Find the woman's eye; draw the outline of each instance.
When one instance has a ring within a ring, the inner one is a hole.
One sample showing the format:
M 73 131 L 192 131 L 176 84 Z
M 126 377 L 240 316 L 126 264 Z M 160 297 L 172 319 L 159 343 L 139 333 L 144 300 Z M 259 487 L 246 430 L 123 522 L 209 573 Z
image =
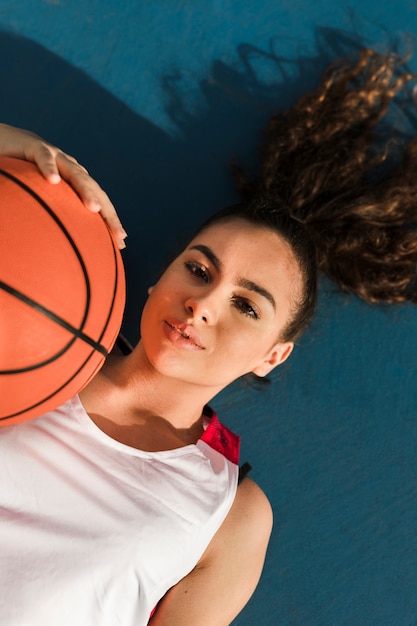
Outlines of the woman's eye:
M 185 266 L 189 273 L 195 277 L 202 280 L 207 283 L 209 282 L 210 278 L 207 268 L 203 265 L 199 263 L 195 262 L 185 262 Z
M 259 319 L 259 315 L 252 305 L 251 305 L 249 301 L 244 298 L 234 297 L 233 302 L 234 306 L 242 313 L 247 316 L 254 319 Z

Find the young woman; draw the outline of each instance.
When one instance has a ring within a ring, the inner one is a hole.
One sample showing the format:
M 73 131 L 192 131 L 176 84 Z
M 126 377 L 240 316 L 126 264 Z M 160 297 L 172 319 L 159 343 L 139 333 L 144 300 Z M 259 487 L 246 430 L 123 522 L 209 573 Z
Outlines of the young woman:
M 141 322 L 141 341 L 128 357 L 112 357 L 92 382 L 75 398 L 54 412 L 27 423 L 0 429 L 2 461 L 0 535 L 3 568 L 1 618 L 6 624 L 146 624 L 153 607 L 157 606 L 150 623 L 157 626 L 229 624 L 251 595 L 261 571 L 271 527 L 271 509 L 262 491 L 248 478 L 237 488 L 237 438 L 220 424 L 207 402 L 230 382 L 243 375 L 263 377 L 289 357 L 295 341 L 308 324 L 315 307 L 318 267 L 335 279 L 342 288 L 370 301 L 416 301 L 415 169 L 417 160 L 415 143 L 400 145 L 400 136 L 390 127 L 389 142 L 380 143 L 379 125 L 396 93 L 413 80 L 396 58 L 364 51 L 356 64 L 333 67 L 315 93 L 306 95 L 290 110 L 273 118 L 267 128 L 259 180 L 253 183 L 237 170 L 236 177 L 244 202 L 214 215 L 200 230 L 149 291 Z M 122 248 L 124 232 L 106 195 L 74 160 L 30 133 L 3 126 L 0 135 L 0 153 L 33 160 L 52 183 L 61 176 L 70 181 L 91 210 L 102 210 Z

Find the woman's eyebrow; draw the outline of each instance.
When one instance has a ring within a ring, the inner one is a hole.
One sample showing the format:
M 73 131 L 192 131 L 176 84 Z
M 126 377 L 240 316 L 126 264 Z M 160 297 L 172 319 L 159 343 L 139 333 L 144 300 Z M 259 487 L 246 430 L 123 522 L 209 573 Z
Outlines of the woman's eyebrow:
M 271 293 L 264 288 L 260 286 L 252 281 L 244 279 L 239 280 L 238 285 L 241 287 L 255 292 L 267 299 L 270 302 L 275 312 L 276 308 L 276 303 L 274 298 Z
M 197 250 L 203 253 L 209 260 L 213 265 L 218 272 L 220 272 L 222 267 L 222 263 L 215 253 L 214 253 L 212 249 L 207 246 L 200 244 L 196 244 L 189 249 L 192 250 Z
M 270 292 L 256 283 L 247 279 L 242 278 L 238 282 L 239 286 L 255 292 L 267 299 L 272 306 L 274 310 L 276 310 L 276 303 L 274 298 Z M 210 247 L 201 244 L 196 244 L 189 249 L 193 250 L 197 250 L 203 253 L 209 260 L 213 265 L 218 272 L 221 272 L 222 265 L 220 260 Z

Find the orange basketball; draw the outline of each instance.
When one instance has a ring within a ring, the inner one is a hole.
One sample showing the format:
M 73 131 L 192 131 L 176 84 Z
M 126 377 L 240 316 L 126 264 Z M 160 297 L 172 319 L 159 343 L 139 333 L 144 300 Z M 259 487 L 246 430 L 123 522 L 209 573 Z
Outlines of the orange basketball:
M 80 391 L 101 367 L 119 332 L 125 301 L 125 280 L 121 256 L 103 219 L 85 208 L 76 194 L 68 184 L 62 181 L 57 185 L 48 184 L 33 164 L 0 156 L 0 425 L 9 424 L 33 418 L 55 408 Z

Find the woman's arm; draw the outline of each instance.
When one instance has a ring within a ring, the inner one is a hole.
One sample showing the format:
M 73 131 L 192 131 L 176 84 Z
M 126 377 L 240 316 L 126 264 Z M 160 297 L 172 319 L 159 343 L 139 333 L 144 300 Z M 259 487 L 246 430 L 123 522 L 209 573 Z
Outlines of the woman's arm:
M 251 479 L 245 478 L 239 486 L 234 503 L 227 517 L 194 570 L 167 593 L 160 603 L 150 622 L 150 626 L 183 626 L 188 623 L 197 626 L 228 626 L 246 604 L 254 591 L 261 575 L 268 543 L 272 527 L 272 513 L 270 505 L 264 493 Z
M 52 184 L 57 184 L 62 179 L 66 180 L 74 189 L 86 207 L 93 212 L 100 212 L 111 230 L 120 248 L 125 247 L 124 241 L 126 234 L 118 217 L 115 209 L 108 196 L 94 179 L 90 177 L 86 169 L 73 158 L 58 148 L 50 144 L 32 132 L 15 128 L 5 124 L 0 124 L 0 155 L 23 159 L 35 163 L 45 178 Z

